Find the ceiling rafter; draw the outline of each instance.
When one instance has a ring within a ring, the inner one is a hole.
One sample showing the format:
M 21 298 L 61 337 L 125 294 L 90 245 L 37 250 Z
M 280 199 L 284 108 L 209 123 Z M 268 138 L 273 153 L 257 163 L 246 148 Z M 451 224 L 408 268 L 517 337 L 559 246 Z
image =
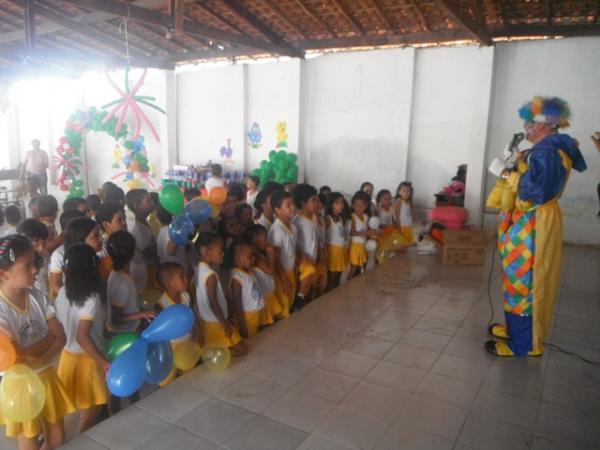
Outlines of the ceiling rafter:
M 421 25 L 426 32 L 431 30 L 431 28 L 421 8 L 416 1 L 417 0 L 409 0 L 409 2 L 414 9 Z
M 296 32 L 296 33 L 306 39 L 306 33 L 302 30 L 291 20 L 282 11 L 273 1 L 269 0 L 260 0 L 267 5 L 274 14 L 288 26 Z
M 367 0 L 372 6 L 381 22 L 385 24 L 387 30 L 392 31 L 394 31 L 394 26 L 385 13 L 382 6 L 379 4 L 378 0 Z
M 303 12 L 313 19 L 316 22 L 324 29 L 325 29 L 330 36 L 337 37 L 338 35 L 329 25 L 320 18 L 309 8 L 307 4 L 305 4 L 303 0 L 295 0 L 297 5 L 303 10 Z
M 483 29 L 482 25 L 478 23 L 473 19 L 462 12 L 458 6 L 451 0 L 434 0 L 434 3 L 443 11 L 458 25 L 470 33 L 474 39 L 482 45 L 493 45 L 493 41 L 487 31 Z
M 340 0 L 331 0 L 336 7 L 341 13 L 346 20 L 352 27 L 356 33 L 364 35 L 364 31 L 360 25 L 352 16 Z

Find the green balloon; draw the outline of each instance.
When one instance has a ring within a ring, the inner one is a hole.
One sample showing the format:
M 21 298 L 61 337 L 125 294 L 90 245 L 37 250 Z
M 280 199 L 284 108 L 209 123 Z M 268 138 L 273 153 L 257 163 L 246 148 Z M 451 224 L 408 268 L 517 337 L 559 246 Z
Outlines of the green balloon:
M 105 349 L 105 355 L 111 362 L 121 354 L 135 342 L 139 337 L 138 333 L 132 332 L 126 332 L 115 336 L 109 341 L 107 343 Z
M 278 153 L 278 155 L 281 160 L 287 158 L 287 152 L 283 150 L 279 150 Z
M 268 157 L 269 161 L 274 162 L 277 155 L 277 151 L 273 150 L 271 152 L 270 150 Z
M 288 155 L 288 160 L 292 162 L 296 162 L 297 160 L 297 154 L 290 153 L 286 154 Z
M 184 206 L 184 195 L 178 187 L 174 184 L 165 184 L 162 188 L 159 194 L 159 201 L 162 207 L 172 214 L 176 215 L 180 214 L 183 210 Z
M 81 180 L 75 180 L 75 182 L 73 184 L 77 187 L 82 187 L 83 185 L 83 181 Z
M 251 173 L 251 175 L 255 176 L 260 177 L 261 172 L 260 169 L 254 169 Z
M 265 169 L 269 167 L 269 161 L 263 160 L 262 162 L 261 160 L 260 166 L 261 170 Z
M 133 144 L 132 141 L 128 141 L 130 140 L 126 141 L 125 141 L 124 145 L 126 149 L 131 149 L 133 148 Z

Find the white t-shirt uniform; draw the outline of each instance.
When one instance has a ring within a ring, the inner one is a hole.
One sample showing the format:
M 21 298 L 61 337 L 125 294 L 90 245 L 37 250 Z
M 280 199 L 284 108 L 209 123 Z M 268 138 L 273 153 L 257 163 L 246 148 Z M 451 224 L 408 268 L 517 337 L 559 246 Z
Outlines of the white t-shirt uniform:
M 176 304 L 169 296 L 165 291 L 159 299 L 158 303 L 163 310 L 171 306 Z M 181 304 L 190 307 L 190 295 L 186 292 L 182 292 L 180 296 L 181 300 Z M 183 342 L 191 339 L 192 333 L 190 332 L 177 339 L 172 340 L 171 342 Z
M 391 207 L 386 211 L 382 208 L 378 208 L 378 215 L 380 222 L 380 226 L 386 226 L 393 225 L 394 221 L 394 209 L 395 208 Z
M 297 232 L 296 228 L 292 222 L 288 228 L 279 218 L 277 218 L 269 231 L 268 236 L 269 243 L 274 246 L 280 248 L 280 260 L 283 268 L 286 272 L 293 271 L 295 264 L 296 252 Z
M 252 210 L 255 211 L 255 207 L 254 204 L 259 191 L 258 190 L 254 192 L 252 192 L 248 191 L 246 195 L 246 203 L 251 206 Z
M 35 290 L 31 290 L 27 299 L 27 305 L 23 311 L 10 302 L 0 290 L 0 331 L 4 334 L 12 341 L 16 342 L 21 349 L 26 349 L 45 338 L 50 333 L 47 321 L 57 315 L 53 305 L 48 302 L 47 298 L 39 291 Z M 39 372 L 52 364 L 48 364 L 35 370 Z
M 294 218 L 293 223 L 297 230 L 297 245 L 298 249 L 313 261 L 315 261 L 317 257 L 318 247 L 318 230 L 316 222 L 299 214 Z
M 170 255 L 168 251 L 168 244 L 170 240 L 169 235 L 169 227 L 165 225 L 161 227 L 156 239 L 157 245 L 157 251 L 159 263 L 173 262 L 179 264 L 184 269 L 184 273 L 188 273 L 188 259 L 185 246 L 176 246 L 176 251 L 174 255 Z
M 258 281 L 253 272 L 247 272 L 236 268 L 232 270 L 231 281 L 233 282 L 237 282 L 241 285 L 242 291 L 242 306 L 244 311 L 258 311 L 264 308 L 265 304 L 264 297 L 260 290 Z
M 336 222 L 329 216 L 329 226 L 327 229 L 327 241 L 328 245 L 339 246 L 346 246 L 347 240 L 347 236 L 344 221 L 340 219 Z
M 196 301 L 198 313 L 202 320 L 209 322 L 219 322 L 212 310 L 210 304 L 207 287 L 207 280 L 213 274 L 216 278 L 217 284 L 216 288 L 217 296 L 217 301 L 225 319 L 227 319 L 229 313 L 226 298 L 217 273 L 207 264 L 203 262 L 200 262 L 196 274 Z
M 139 312 L 138 294 L 134 283 L 131 277 L 127 274 L 123 272 L 119 272 L 112 270 L 107 281 L 107 325 L 110 332 L 115 333 L 120 333 L 132 331 L 136 331 L 140 324 L 140 320 L 128 322 L 120 324 L 113 324 L 112 319 L 111 306 L 115 306 L 123 309 L 123 314 L 129 314 Z
M 261 225 L 266 228 L 266 231 L 269 232 L 273 224 L 264 214 L 261 214 L 259 218 L 256 221 L 256 223 Z
M 80 321 L 87 320 L 93 322 L 90 334 L 92 340 L 98 349 L 103 349 L 104 343 L 103 333 L 104 323 L 104 317 L 100 295 L 96 294 L 87 298 L 82 306 L 78 306 L 70 303 L 66 295 L 66 290 L 64 287 L 60 289 L 55 301 L 55 305 L 57 318 L 63 326 L 65 331 L 67 341 L 64 349 L 72 353 L 85 353 L 85 351 L 79 344 L 77 340 L 77 334 Z
M 49 273 L 62 273 L 64 269 L 64 254 L 65 252 L 64 245 L 61 245 L 53 251 L 51 255 L 49 267 Z
M 259 285 L 259 288 L 264 298 L 266 298 L 272 295 L 275 291 L 275 283 L 273 275 L 264 271 L 258 267 L 254 267 L 253 270 Z
M 356 214 L 352 214 L 352 222 L 354 223 L 354 227 L 355 231 L 360 232 L 364 232 L 368 231 L 368 224 L 369 216 L 364 213 L 362 221 Z M 351 236 L 352 243 L 365 244 L 367 240 L 367 236 Z
M 400 208 L 399 218 L 400 220 L 400 226 L 404 227 L 408 227 L 413 225 L 413 221 L 410 203 L 402 200 L 398 200 Z
M 225 187 L 226 185 L 226 181 L 224 177 L 211 177 L 206 181 L 205 186 L 206 190 L 210 193 L 211 190 L 216 187 Z

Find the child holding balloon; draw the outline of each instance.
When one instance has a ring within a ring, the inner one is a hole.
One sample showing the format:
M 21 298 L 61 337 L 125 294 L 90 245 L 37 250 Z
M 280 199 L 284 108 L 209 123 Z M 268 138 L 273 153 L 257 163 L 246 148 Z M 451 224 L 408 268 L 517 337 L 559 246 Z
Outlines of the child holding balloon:
M 99 260 L 94 249 L 85 244 L 76 244 L 69 247 L 65 254 L 64 270 L 65 276 L 65 286 L 61 288 L 55 301 L 55 305 L 58 319 L 64 327 L 67 341 L 60 358 L 58 374 L 80 413 L 78 432 L 82 433 L 94 425 L 103 405 L 109 400 L 104 375 L 111 363 L 103 356 L 101 350 L 104 346 L 103 330 L 104 326 L 104 312 L 101 298 L 102 280 L 98 272 Z
M 218 275 L 213 267 L 218 267 L 223 262 L 223 243 L 217 234 L 210 232 L 201 233 L 196 242 L 200 259 L 196 274 L 196 305 L 198 316 L 203 322 L 203 341 L 205 346 L 229 347 L 235 355 L 243 355 L 247 353 L 247 348 L 235 326 L 230 321 L 230 313 L 227 301 Z
M 65 438 L 63 417 L 75 411 L 75 407 L 67 391 L 57 375 L 52 360 L 62 349 L 66 342 L 64 331 L 57 319 L 54 308 L 40 292 L 32 289 L 35 279 L 36 269 L 34 265 L 35 251 L 26 236 L 12 235 L 0 240 L 0 333 L 9 338 L 16 352 L 18 360 L 35 371 L 37 376 L 21 366 L 15 366 L 4 374 L 3 383 L 10 381 L 10 370 L 29 373 L 28 376 L 17 378 L 13 382 L 25 382 L 32 377 L 37 380 L 12 391 L 13 394 L 28 392 L 8 404 L 1 405 L 0 422 L 6 426 L 6 435 L 17 439 L 19 449 L 38 449 L 37 436 L 43 432 L 46 448 L 52 449 L 61 446 Z

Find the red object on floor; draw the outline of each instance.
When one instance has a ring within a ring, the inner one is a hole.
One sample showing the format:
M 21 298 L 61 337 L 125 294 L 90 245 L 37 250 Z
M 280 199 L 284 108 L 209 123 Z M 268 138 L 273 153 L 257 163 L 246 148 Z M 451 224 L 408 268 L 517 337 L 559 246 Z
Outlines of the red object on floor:
M 430 216 L 431 221 L 443 224 L 447 229 L 456 230 L 463 229 L 467 220 L 468 214 L 466 208 L 455 206 L 439 206 L 432 209 Z

